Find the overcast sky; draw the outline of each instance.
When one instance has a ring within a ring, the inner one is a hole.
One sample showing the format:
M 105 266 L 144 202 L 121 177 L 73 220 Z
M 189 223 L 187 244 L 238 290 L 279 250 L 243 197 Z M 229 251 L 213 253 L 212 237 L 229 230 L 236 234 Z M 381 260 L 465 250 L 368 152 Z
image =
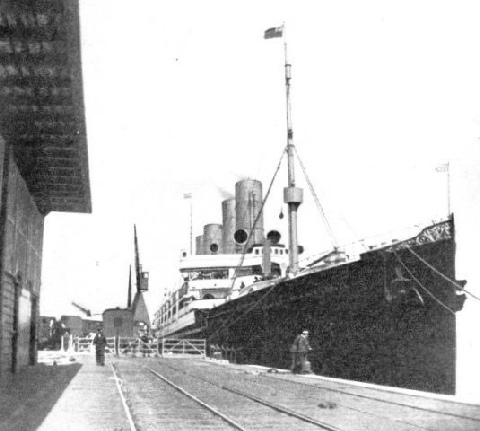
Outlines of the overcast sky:
M 453 207 L 458 208 L 472 197 L 465 191 L 466 166 L 479 162 L 480 112 L 480 5 L 475 1 L 243 1 L 81 0 L 81 18 L 83 69 L 93 215 L 52 213 L 46 217 L 41 314 L 72 314 L 71 300 L 79 302 L 99 313 L 108 307 L 126 306 L 129 264 L 133 262 L 133 223 L 137 224 L 141 258 L 145 270 L 150 271 L 150 291 L 145 295 L 152 316 L 165 290 L 176 287 L 180 252 L 189 247 L 189 203 L 182 194 L 192 192 L 194 236 L 200 235 L 204 224 L 221 222 L 221 201 L 234 193 L 236 180 L 249 177 L 263 181 L 265 193 L 286 143 L 283 39 L 263 40 L 265 29 L 286 23 L 289 60 L 292 65 L 292 115 L 295 145 L 341 245 L 391 231 L 404 227 L 447 216 L 447 174 L 435 168 L 449 161 Z M 297 164 L 296 172 L 299 185 L 305 188 L 305 203 L 299 208 L 299 240 L 306 248 L 305 256 L 330 249 L 331 243 Z M 265 222 L 266 229 L 280 229 L 286 242 L 286 219 L 278 219 L 287 172 L 283 168 L 274 186 Z

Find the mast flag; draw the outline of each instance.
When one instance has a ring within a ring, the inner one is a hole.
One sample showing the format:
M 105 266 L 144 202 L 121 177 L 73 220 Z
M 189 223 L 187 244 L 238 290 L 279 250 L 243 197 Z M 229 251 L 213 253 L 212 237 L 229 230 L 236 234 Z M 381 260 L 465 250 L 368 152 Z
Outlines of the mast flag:
M 282 37 L 283 35 L 283 26 L 281 27 L 275 27 L 267 29 L 264 34 L 264 39 L 269 39 L 273 38 Z
M 448 172 L 449 170 L 449 163 L 445 163 L 445 164 L 440 165 L 436 167 L 436 172 Z

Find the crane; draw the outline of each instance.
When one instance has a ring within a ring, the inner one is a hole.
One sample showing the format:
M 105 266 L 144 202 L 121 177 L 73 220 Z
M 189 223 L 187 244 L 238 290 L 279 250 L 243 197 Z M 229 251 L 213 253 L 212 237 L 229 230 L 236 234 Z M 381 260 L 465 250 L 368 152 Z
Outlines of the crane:
M 87 307 L 78 303 L 74 301 L 71 302 L 72 305 L 80 310 L 86 314 L 86 316 L 91 317 L 92 315 L 91 310 L 87 308 Z

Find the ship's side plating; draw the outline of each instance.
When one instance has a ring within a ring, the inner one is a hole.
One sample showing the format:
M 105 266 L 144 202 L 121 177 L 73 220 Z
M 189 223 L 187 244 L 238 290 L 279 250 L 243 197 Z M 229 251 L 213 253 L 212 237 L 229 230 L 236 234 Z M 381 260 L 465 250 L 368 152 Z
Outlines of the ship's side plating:
M 449 394 L 455 391 L 455 312 L 461 309 L 465 297 L 450 280 L 455 281 L 455 244 L 453 234 L 453 221 L 449 220 L 425 229 L 415 238 L 365 253 L 360 260 L 303 276 L 231 301 L 210 310 L 203 331 L 210 344 L 232 348 L 237 351 L 237 360 L 274 367 L 287 368 L 290 360 L 289 346 L 296 335 L 305 328 L 310 331 L 313 350 L 309 357 L 314 371 L 322 375 Z M 431 268 L 439 269 L 446 278 L 442 277 Z

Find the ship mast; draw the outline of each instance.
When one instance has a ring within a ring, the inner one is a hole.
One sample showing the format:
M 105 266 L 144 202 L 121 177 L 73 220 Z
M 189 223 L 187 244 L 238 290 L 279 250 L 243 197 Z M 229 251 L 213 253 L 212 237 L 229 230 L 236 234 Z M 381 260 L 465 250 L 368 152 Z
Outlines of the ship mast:
M 137 236 L 136 225 L 134 225 L 134 238 L 135 258 L 135 274 L 136 278 L 137 292 L 140 292 L 141 280 L 141 267 L 139 254 L 138 241 Z
M 283 25 L 284 46 L 285 56 L 285 75 L 287 119 L 287 144 L 288 166 L 288 187 L 284 187 L 284 201 L 288 206 L 288 219 L 289 241 L 289 271 L 295 276 L 298 271 L 298 245 L 297 222 L 297 210 L 299 206 L 303 201 L 303 189 L 295 186 L 295 175 L 294 154 L 295 148 L 293 142 L 293 131 L 291 115 L 290 83 L 291 77 L 291 66 L 288 61 L 287 52 L 287 44 L 285 30 L 285 25 Z
M 127 308 L 131 308 L 132 303 L 131 299 L 132 287 L 132 277 L 131 270 L 131 266 L 130 264 L 129 275 L 128 292 L 127 304 Z

